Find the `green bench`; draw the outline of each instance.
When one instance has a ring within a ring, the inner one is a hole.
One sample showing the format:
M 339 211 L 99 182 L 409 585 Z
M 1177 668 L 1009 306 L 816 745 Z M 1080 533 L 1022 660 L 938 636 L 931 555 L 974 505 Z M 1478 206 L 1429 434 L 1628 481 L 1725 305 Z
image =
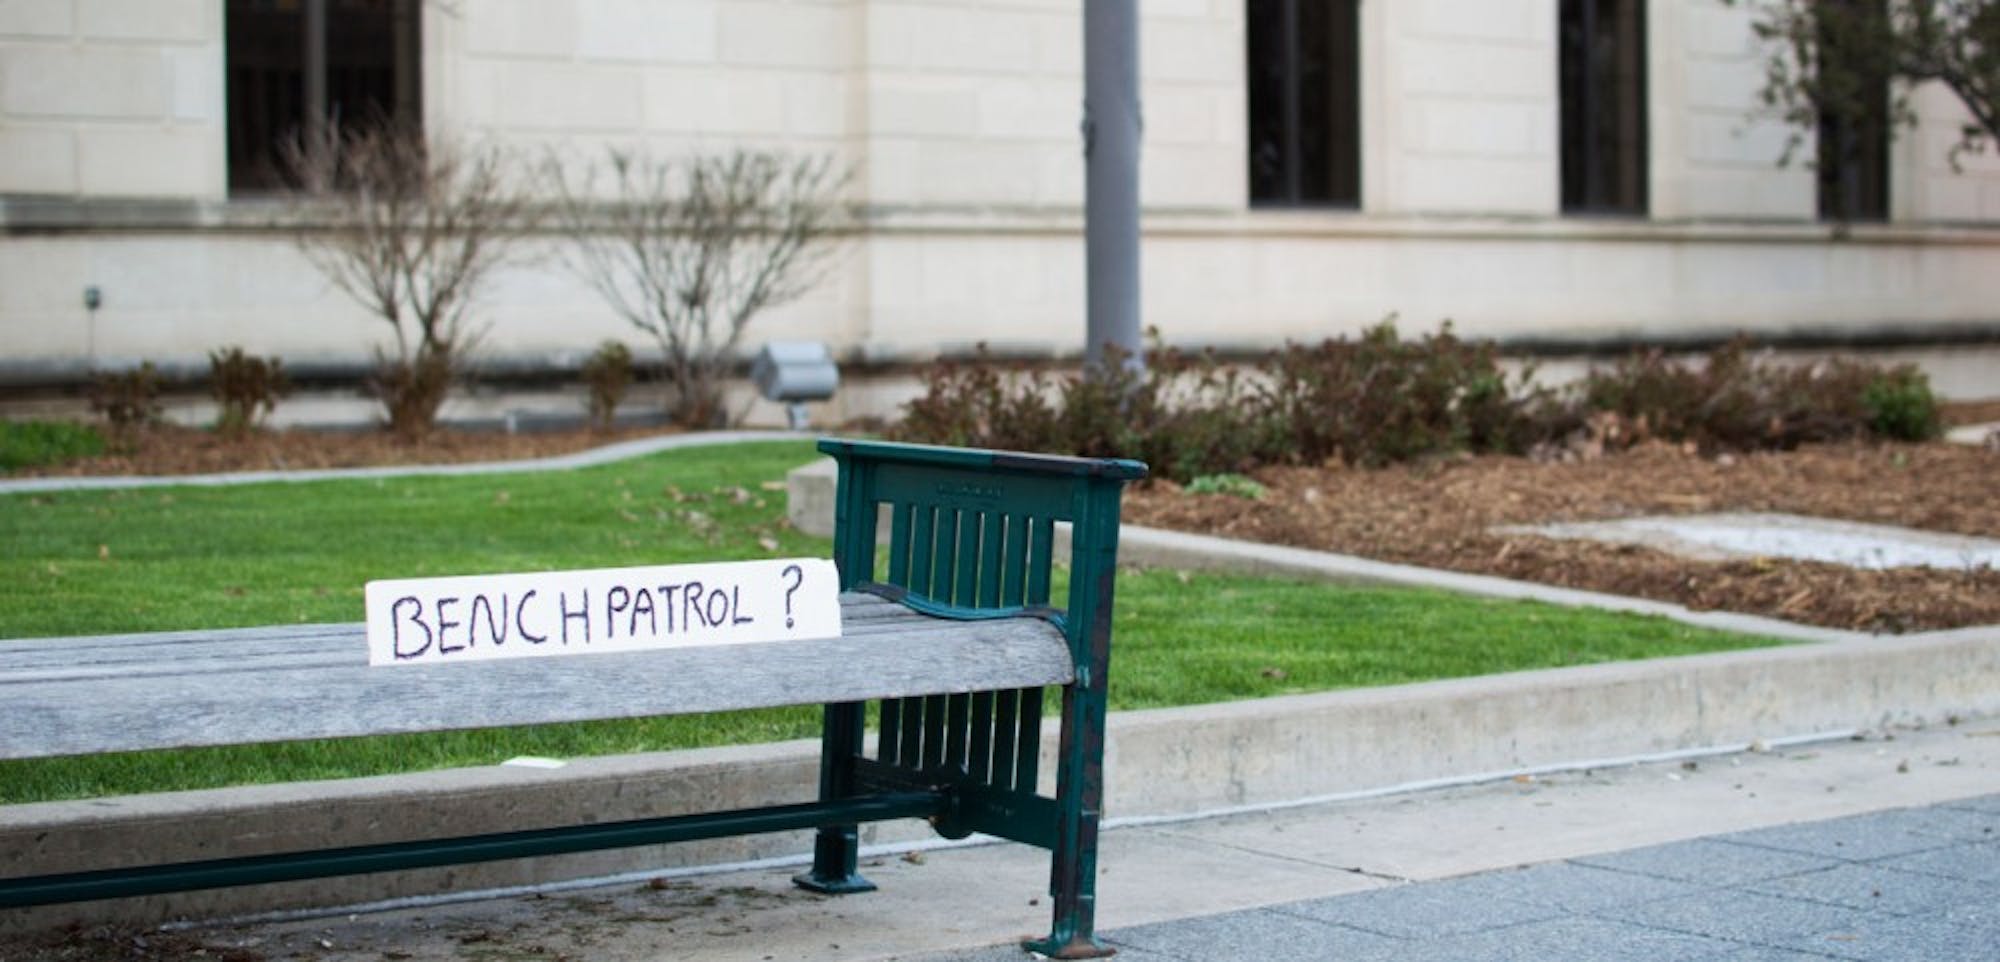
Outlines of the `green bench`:
M 784 830 L 816 829 L 812 867 L 795 880 L 815 892 L 850 893 L 874 888 L 857 870 L 859 823 L 923 817 L 947 838 L 983 833 L 1051 850 L 1051 934 L 1027 947 L 1063 959 L 1108 954 L 1094 939 L 1094 886 L 1119 508 L 1122 486 L 1146 473 L 1138 463 L 826 439 L 819 447 L 839 462 L 835 542 L 844 630 L 840 639 L 387 669 L 368 669 L 362 625 L 330 625 L 0 641 L 0 758 L 23 758 L 690 713 L 802 704 L 825 705 L 817 798 L 785 805 L 311 850 L 253 853 L 193 862 L 136 864 L 25 877 L 0 866 L 0 907 L 19 907 L 593 850 Z M 1061 734 L 1052 797 L 1037 791 L 1044 692 L 1060 687 Z M 1056 525 L 1071 525 L 1069 590 L 1055 591 Z M 864 733 L 870 701 L 879 706 L 872 749 Z

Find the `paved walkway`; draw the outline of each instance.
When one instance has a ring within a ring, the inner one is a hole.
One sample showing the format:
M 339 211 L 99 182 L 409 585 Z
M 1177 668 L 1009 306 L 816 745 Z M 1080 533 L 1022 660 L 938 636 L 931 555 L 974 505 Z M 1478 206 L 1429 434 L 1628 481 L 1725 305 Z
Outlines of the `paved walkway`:
M 1775 962 L 1832 959 L 1878 962 L 1993 962 L 2000 957 L 2000 793 L 1956 802 L 1734 833 L 1458 878 L 1109 931 L 1104 936 L 1126 962 L 1190 962 L 1222 959 L 1465 962 L 1587 960 Z M 927 956 L 927 962 L 1017 962 L 1023 955 L 1012 947 Z
M 1450 788 L 1182 819 L 1119 819 L 1103 836 L 1099 929 L 1126 962 L 1234 960 L 1535 960 L 1539 962 L 1862 959 L 1871 962 L 1997 962 L 2000 948 L 2000 719 L 1737 754 L 1614 765 Z M 494 959 L 741 962 L 898 959 L 908 962 L 1022 962 L 1013 940 L 1047 925 L 1047 854 L 1019 845 L 989 844 L 874 853 L 863 868 L 881 891 L 842 899 L 808 895 L 788 883 L 795 865 L 760 865 L 654 881 L 639 878 L 448 904 L 434 902 L 324 917 L 205 927 L 194 932 L 216 952 L 239 948 L 273 962 L 489 962 Z

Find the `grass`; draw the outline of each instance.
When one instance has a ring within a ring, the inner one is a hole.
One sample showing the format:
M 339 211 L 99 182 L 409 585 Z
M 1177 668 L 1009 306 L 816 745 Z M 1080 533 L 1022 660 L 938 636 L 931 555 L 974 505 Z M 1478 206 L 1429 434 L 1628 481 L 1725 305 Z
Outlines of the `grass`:
M 53 464 L 103 453 L 106 441 L 97 430 L 88 426 L 64 422 L 32 421 L 0 421 L 0 474 L 18 469 Z
M 799 534 L 784 523 L 783 473 L 813 456 L 801 442 L 688 449 L 584 471 L 0 496 L 0 638 L 361 619 L 363 582 L 380 578 L 828 554 L 828 542 Z M 1111 694 L 1113 709 L 1156 707 L 1768 645 L 1771 640 L 1699 630 L 1662 619 L 1406 590 L 1345 588 L 1276 579 L 1148 571 L 1120 575 Z M 804 737 L 816 733 L 817 709 L 800 709 L 0 763 L 0 803 L 373 774 L 492 763 L 521 754 L 567 757 Z
M 364 582 L 373 579 L 828 554 L 827 542 L 796 533 L 784 523 L 783 474 L 813 456 L 804 443 L 775 443 L 694 449 L 584 471 L 121 490 L 14 496 L 0 501 L 0 637 L 361 620 Z

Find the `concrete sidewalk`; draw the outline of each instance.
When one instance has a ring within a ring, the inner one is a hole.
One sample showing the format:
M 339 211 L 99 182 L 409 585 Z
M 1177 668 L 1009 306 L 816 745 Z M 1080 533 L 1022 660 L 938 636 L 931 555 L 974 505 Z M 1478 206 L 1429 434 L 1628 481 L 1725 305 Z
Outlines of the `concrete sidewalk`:
M 1127 820 L 1104 835 L 1099 930 L 1133 962 L 1210 959 L 1793 959 L 1944 960 L 2000 957 L 2000 720 L 1699 759 L 1668 761 L 1195 819 Z M 882 891 L 833 900 L 792 889 L 789 864 L 474 901 L 215 927 L 188 932 L 214 948 L 248 950 L 265 959 L 346 962 L 368 959 L 779 960 L 917 959 L 992 962 L 1028 958 L 1011 943 L 1046 926 L 1046 855 L 1018 845 L 988 844 L 878 854 L 864 869 Z
M 2000 793 L 1958 801 L 1734 833 L 1437 881 L 1115 930 L 1103 936 L 1125 962 L 1182 962 L 1239 958 L 1357 962 L 1485 962 L 1561 960 L 1668 962 L 1675 960 L 1865 960 L 1869 962 L 1991 962 L 2000 956 Z M 1023 955 L 1006 946 L 925 956 L 922 962 L 1012 962 Z

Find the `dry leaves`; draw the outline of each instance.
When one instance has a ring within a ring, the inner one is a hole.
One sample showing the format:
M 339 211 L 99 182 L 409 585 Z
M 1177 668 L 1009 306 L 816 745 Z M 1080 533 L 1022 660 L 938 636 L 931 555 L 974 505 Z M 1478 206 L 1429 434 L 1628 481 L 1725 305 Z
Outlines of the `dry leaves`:
M 1690 561 L 1646 548 L 1491 533 L 1493 526 L 1725 511 L 1782 512 L 2000 538 L 2000 453 L 1950 444 L 1894 445 L 1855 443 L 1710 459 L 1664 444 L 1590 460 L 1551 464 L 1506 457 L 1457 458 L 1381 469 L 1277 468 L 1256 474 L 1269 491 L 1261 500 L 1186 495 L 1171 483 L 1155 483 L 1127 495 L 1127 522 L 1353 554 L 1368 558 L 1594 590 L 1840 628 L 1900 632 L 2000 623 L 2000 571 L 1909 568 L 1870 572 L 1835 565 L 1762 558 L 1719 563 Z

